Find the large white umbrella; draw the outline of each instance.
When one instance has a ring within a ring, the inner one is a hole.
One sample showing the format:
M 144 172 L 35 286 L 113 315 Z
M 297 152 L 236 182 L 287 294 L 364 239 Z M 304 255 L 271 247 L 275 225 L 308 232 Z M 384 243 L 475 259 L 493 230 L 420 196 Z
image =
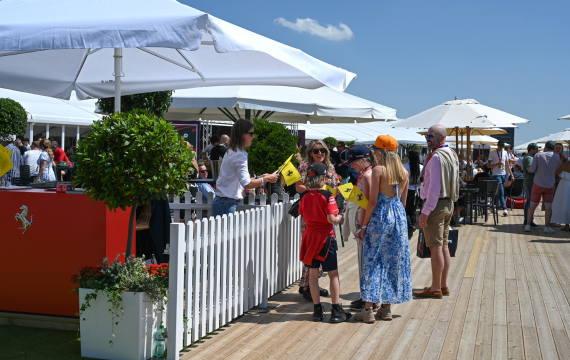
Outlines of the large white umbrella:
M 447 128 L 456 128 L 456 143 L 459 142 L 458 135 L 464 130 L 467 137 L 467 159 L 469 162 L 470 156 L 470 137 L 472 128 L 484 128 L 482 129 L 517 127 L 513 124 L 522 123 L 527 123 L 531 121 L 522 118 L 481 104 L 473 99 L 458 100 L 456 99 L 430 109 L 404 120 L 399 121 L 392 126 L 397 127 L 420 127 L 426 129 L 437 124 L 445 126 Z
M 383 122 L 376 121 L 356 124 L 342 123 L 316 124 L 298 124 L 298 130 L 305 130 L 305 139 L 323 139 L 329 136 L 333 137 L 338 140 L 345 141 L 354 141 L 360 145 L 369 145 L 374 143 L 378 135 L 392 135 L 399 143 L 406 144 L 413 144 L 426 145 L 425 138 L 420 135 L 416 131 L 409 129 L 394 128 Z
M 121 95 L 195 87 L 230 85 L 275 85 L 314 88 L 327 86 L 342 92 L 356 75 L 320 61 L 299 50 L 277 42 L 172 0 L 122 0 L 104 1 L 82 0 L 57 0 L 45 1 L 11 0 L 0 2 L 0 87 L 59 98 L 68 99 L 74 89 L 79 99 L 115 97 L 117 110 Z
M 449 128 L 473 128 L 492 128 L 497 127 L 501 128 L 510 127 L 516 127 L 512 124 L 521 123 L 527 123 L 531 121 L 522 118 L 481 104 L 475 100 L 470 99 L 464 100 L 456 100 L 450 101 L 393 124 L 394 127 L 428 128 L 434 125 L 439 124 Z
M 570 128 L 568 128 L 560 132 L 552 134 L 542 138 L 536 140 L 533 142 L 540 143 L 545 143 L 549 141 L 554 141 L 555 143 L 562 142 L 567 143 L 570 147 Z
M 528 145 L 532 143 L 536 143 L 536 140 L 535 140 L 522 144 L 515 147 L 514 146 L 514 150 L 518 152 L 519 151 L 527 151 L 528 149 Z
M 566 115 L 566 116 L 559 118 L 559 120 L 566 119 L 566 120 L 570 120 L 570 115 Z
M 470 143 L 473 145 L 496 145 L 499 140 L 490 136 L 482 135 L 476 135 L 470 137 Z M 446 143 L 453 144 L 455 144 L 455 140 L 449 141 L 451 140 L 446 140 Z
M 292 123 L 331 123 L 346 122 L 353 123 L 355 118 L 361 121 L 369 121 L 382 120 L 389 121 L 396 120 L 396 110 L 325 86 L 314 90 L 281 86 L 218 86 L 213 87 L 178 90 L 174 92 L 172 104 L 165 115 L 168 120 L 188 120 L 211 119 L 222 115 L 231 119 L 260 117 L 269 118 L 273 121 Z

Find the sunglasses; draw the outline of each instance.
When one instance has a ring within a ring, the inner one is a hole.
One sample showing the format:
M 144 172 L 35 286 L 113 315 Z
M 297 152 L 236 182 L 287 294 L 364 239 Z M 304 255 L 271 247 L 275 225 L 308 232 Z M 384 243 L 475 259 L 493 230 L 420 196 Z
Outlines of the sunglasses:
M 209 171 L 207 170 L 200 170 L 200 173 L 206 173 Z
M 245 132 L 248 134 L 252 136 L 252 138 L 255 134 L 255 132 L 253 131 L 251 132 Z
M 327 151 L 325 148 L 322 148 L 318 149 L 312 149 L 312 153 L 314 154 L 318 154 L 320 153 L 324 154 L 328 152 Z
M 434 135 L 432 134 L 426 134 L 425 136 L 426 140 L 432 140 L 434 137 Z

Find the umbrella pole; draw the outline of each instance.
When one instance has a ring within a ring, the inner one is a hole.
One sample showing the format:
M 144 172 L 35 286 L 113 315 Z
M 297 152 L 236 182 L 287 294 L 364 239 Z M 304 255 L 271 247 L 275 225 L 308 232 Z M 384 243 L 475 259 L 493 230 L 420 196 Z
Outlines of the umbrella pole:
M 467 174 L 467 179 L 468 181 L 471 180 L 471 175 L 470 160 L 471 156 L 470 147 L 470 131 L 469 127 L 466 128 L 467 132 L 466 134 L 467 138 L 467 142 L 466 146 L 467 154 L 467 168 L 466 166 Z
M 455 127 L 455 135 L 456 139 L 455 143 L 456 147 L 456 153 L 459 154 L 459 139 L 458 141 L 459 135 L 459 128 L 457 127 Z
M 122 48 L 114 48 L 114 65 L 115 87 L 115 112 L 121 112 L 121 85 L 122 63 Z

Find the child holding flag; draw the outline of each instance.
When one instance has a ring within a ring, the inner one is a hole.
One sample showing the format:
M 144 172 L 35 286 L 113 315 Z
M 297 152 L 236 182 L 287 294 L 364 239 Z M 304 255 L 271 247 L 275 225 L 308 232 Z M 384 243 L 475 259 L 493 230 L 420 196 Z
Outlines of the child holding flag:
M 330 284 L 332 307 L 330 322 L 337 323 L 348 321 L 352 315 L 344 311 L 339 301 L 340 284 L 338 275 L 337 254 L 337 246 L 334 231 L 334 224 L 340 223 L 343 219 L 343 215 L 339 213 L 334 195 L 330 192 L 322 189 L 327 168 L 325 164 L 316 162 L 310 165 L 307 170 L 307 177 L 304 184 L 308 189 L 299 203 L 299 213 L 303 218 L 306 224 L 303 234 L 300 255 L 300 259 L 309 269 L 310 290 L 314 306 L 313 321 L 323 321 L 323 308 L 320 302 L 320 293 L 318 282 L 320 268 L 328 272 L 330 279 Z
M 296 183 L 296 189 L 297 193 L 302 193 L 308 190 L 305 184 L 307 171 L 309 166 L 314 163 L 321 163 L 325 165 L 327 169 L 324 178 L 324 184 L 337 190 L 341 183 L 337 175 L 333 165 L 330 161 L 330 154 L 328 149 L 324 142 L 320 140 L 312 140 L 309 144 L 306 150 L 307 158 L 299 164 L 298 171 L 301 176 L 301 180 Z M 304 267 L 300 283 L 299 284 L 299 292 L 307 301 L 313 301 L 309 289 L 309 271 L 307 267 Z M 321 296 L 327 296 L 328 294 L 327 290 L 321 288 Z M 301 226 L 303 231 L 305 226 L 305 222 L 303 221 Z M 319 278 L 322 274 L 322 271 L 319 272 Z

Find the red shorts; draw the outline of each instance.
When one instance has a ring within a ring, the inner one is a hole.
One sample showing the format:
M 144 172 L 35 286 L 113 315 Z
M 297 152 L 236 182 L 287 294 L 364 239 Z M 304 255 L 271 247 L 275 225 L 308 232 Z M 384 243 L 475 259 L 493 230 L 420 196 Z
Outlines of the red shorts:
M 547 188 L 541 187 L 535 184 L 533 184 L 531 195 L 531 204 L 539 204 L 542 197 L 544 198 L 544 203 L 547 204 L 552 204 L 554 195 L 555 187 L 549 188 Z

